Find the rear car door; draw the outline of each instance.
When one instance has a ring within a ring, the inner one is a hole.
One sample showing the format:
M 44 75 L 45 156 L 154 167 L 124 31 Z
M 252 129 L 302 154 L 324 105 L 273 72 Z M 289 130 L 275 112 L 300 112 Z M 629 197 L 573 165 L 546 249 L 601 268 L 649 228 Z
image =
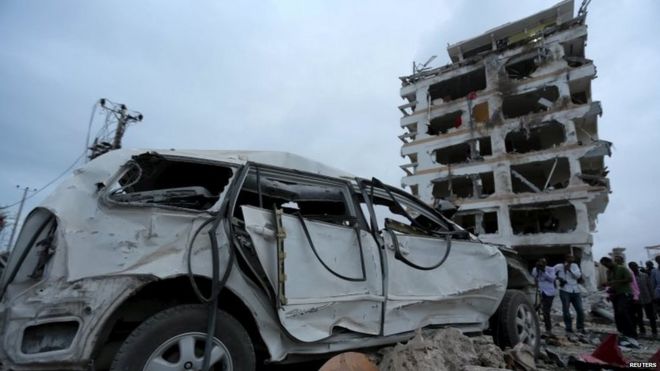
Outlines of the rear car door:
M 279 318 L 286 331 L 300 341 L 316 341 L 331 336 L 336 330 L 344 329 L 376 336 L 380 332 L 383 297 L 381 268 L 378 247 L 368 230 L 358 220 L 356 207 L 352 200 L 348 183 L 337 179 L 266 168 L 260 168 L 258 175 L 253 173 L 248 176 L 237 201 L 241 211 L 237 219 L 242 219 L 259 261 L 276 296 Z
M 467 234 L 454 226 L 418 200 L 402 192 L 376 181 L 363 183 L 363 195 L 362 210 L 377 226 L 371 227 L 379 231 L 376 236 L 384 250 L 386 270 L 384 281 L 386 301 L 385 305 L 383 334 L 388 335 L 409 331 L 428 325 L 457 324 L 482 328 L 495 311 L 505 292 L 507 281 L 506 261 L 497 248 L 470 239 Z

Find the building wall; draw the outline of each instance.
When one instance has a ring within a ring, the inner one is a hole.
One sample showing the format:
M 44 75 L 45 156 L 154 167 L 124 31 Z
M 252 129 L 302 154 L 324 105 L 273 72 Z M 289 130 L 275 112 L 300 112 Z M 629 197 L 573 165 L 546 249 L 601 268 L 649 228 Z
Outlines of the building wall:
M 515 247 L 530 263 L 544 255 L 559 260 L 565 253 L 572 252 L 581 258 L 584 274 L 595 276 L 591 248 L 596 216 L 605 209 L 609 187 L 603 157 L 609 154 L 610 143 L 598 139 L 597 120 L 601 113 L 600 103 L 591 100 L 591 80 L 596 77 L 596 66 L 584 56 L 587 32 L 584 22 L 573 20 L 554 31 L 515 46 L 495 50 L 433 70 L 424 70 L 402 79 L 401 95 L 407 102 L 399 107 L 403 114 L 400 125 L 403 129 L 401 155 L 409 161 L 401 167 L 407 174 L 402 180 L 402 187 L 409 187 L 414 194 L 430 205 L 437 205 L 442 198 L 459 206 L 455 219 L 486 241 Z

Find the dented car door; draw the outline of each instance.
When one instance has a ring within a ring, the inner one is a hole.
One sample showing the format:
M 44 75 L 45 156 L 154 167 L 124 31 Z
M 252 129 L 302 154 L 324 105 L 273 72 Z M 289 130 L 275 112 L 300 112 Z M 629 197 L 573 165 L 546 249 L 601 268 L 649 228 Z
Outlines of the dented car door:
M 356 208 L 352 201 L 347 183 L 334 179 L 273 171 L 262 169 L 258 177 L 249 177 L 244 186 L 241 209 L 246 228 L 270 284 L 277 297 L 278 315 L 281 323 L 288 333 L 299 340 L 308 342 L 320 340 L 328 337 L 341 328 L 361 333 L 375 335 L 380 333 L 383 297 L 381 268 L 378 247 L 373 238 L 363 225 L 358 221 Z M 258 202 L 247 203 L 249 191 L 258 196 Z
M 368 186 L 366 194 L 367 204 L 363 206 L 364 213 L 373 214 L 372 222 L 383 247 L 386 268 L 385 285 L 384 335 L 396 334 L 430 325 L 452 324 L 456 323 L 482 325 L 494 313 L 506 290 L 507 280 L 506 262 L 503 256 L 496 247 L 487 245 L 469 239 L 466 233 L 454 227 L 416 199 L 376 182 Z

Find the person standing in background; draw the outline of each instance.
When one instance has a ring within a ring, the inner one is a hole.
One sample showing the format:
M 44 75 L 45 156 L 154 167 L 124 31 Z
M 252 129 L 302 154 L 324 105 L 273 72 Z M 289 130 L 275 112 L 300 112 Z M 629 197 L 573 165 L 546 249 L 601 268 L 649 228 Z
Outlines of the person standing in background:
M 614 255 L 614 263 L 622 266 L 629 270 L 631 274 L 631 280 L 630 284 L 632 295 L 632 301 L 631 305 L 638 302 L 640 293 L 639 288 L 636 277 L 633 273 L 625 264 L 625 258 L 620 255 Z M 631 314 L 631 318 L 633 318 Z
M 547 266 L 547 262 L 545 258 L 540 258 L 536 265 L 532 270 L 532 275 L 535 279 L 539 291 L 541 296 L 541 306 L 546 334 L 552 334 L 551 311 L 552 304 L 556 293 L 555 282 L 555 273 L 553 268 Z
M 653 289 L 654 294 L 654 298 L 656 313 L 660 313 L 660 255 L 655 257 L 656 264 L 657 262 L 657 267 L 652 270 L 651 275 L 651 281 Z
M 637 333 L 631 318 L 631 311 L 632 291 L 631 287 L 632 275 L 628 269 L 620 264 L 616 264 L 608 257 L 602 257 L 599 263 L 608 268 L 608 279 L 606 285 L 611 295 L 611 300 L 613 305 L 615 321 L 617 330 L 623 335 L 628 337 L 637 338 Z
M 563 319 L 565 326 L 565 331 L 572 334 L 572 318 L 570 312 L 570 305 L 572 305 L 576 313 L 576 325 L 577 331 L 584 333 L 584 315 L 581 295 L 581 291 L 579 287 L 579 283 L 582 279 L 582 274 L 578 266 L 574 261 L 574 255 L 568 254 L 565 258 L 565 262 L 555 265 L 554 268 L 556 277 L 559 281 L 559 293 L 562 304 Z
M 633 308 L 634 322 L 638 327 L 640 335 L 645 335 L 646 333 L 643 313 L 645 312 L 650 324 L 651 331 L 653 338 L 657 337 L 656 315 L 653 306 L 653 292 L 650 278 L 647 273 L 641 272 L 638 265 L 634 262 L 630 262 L 628 265 L 634 276 L 637 280 L 639 291 L 639 299 L 637 303 L 633 303 Z

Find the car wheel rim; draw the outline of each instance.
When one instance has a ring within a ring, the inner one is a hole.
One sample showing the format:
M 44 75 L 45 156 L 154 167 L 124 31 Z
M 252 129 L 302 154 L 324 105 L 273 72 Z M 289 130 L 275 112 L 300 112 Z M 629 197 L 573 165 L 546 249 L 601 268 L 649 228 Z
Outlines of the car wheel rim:
M 206 341 L 206 334 L 199 332 L 189 332 L 172 337 L 161 344 L 150 356 L 142 371 L 197 371 L 202 369 L 204 357 L 204 349 Z M 229 352 L 226 347 L 221 341 L 214 337 L 210 355 L 210 369 L 216 371 L 233 371 L 233 365 Z
M 516 312 L 516 317 L 515 321 L 516 325 L 516 330 L 518 337 L 519 342 L 529 345 L 533 347 L 536 343 L 537 337 L 537 331 L 534 319 L 533 314 L 530 309 L 526 306 L 520 305 Z

